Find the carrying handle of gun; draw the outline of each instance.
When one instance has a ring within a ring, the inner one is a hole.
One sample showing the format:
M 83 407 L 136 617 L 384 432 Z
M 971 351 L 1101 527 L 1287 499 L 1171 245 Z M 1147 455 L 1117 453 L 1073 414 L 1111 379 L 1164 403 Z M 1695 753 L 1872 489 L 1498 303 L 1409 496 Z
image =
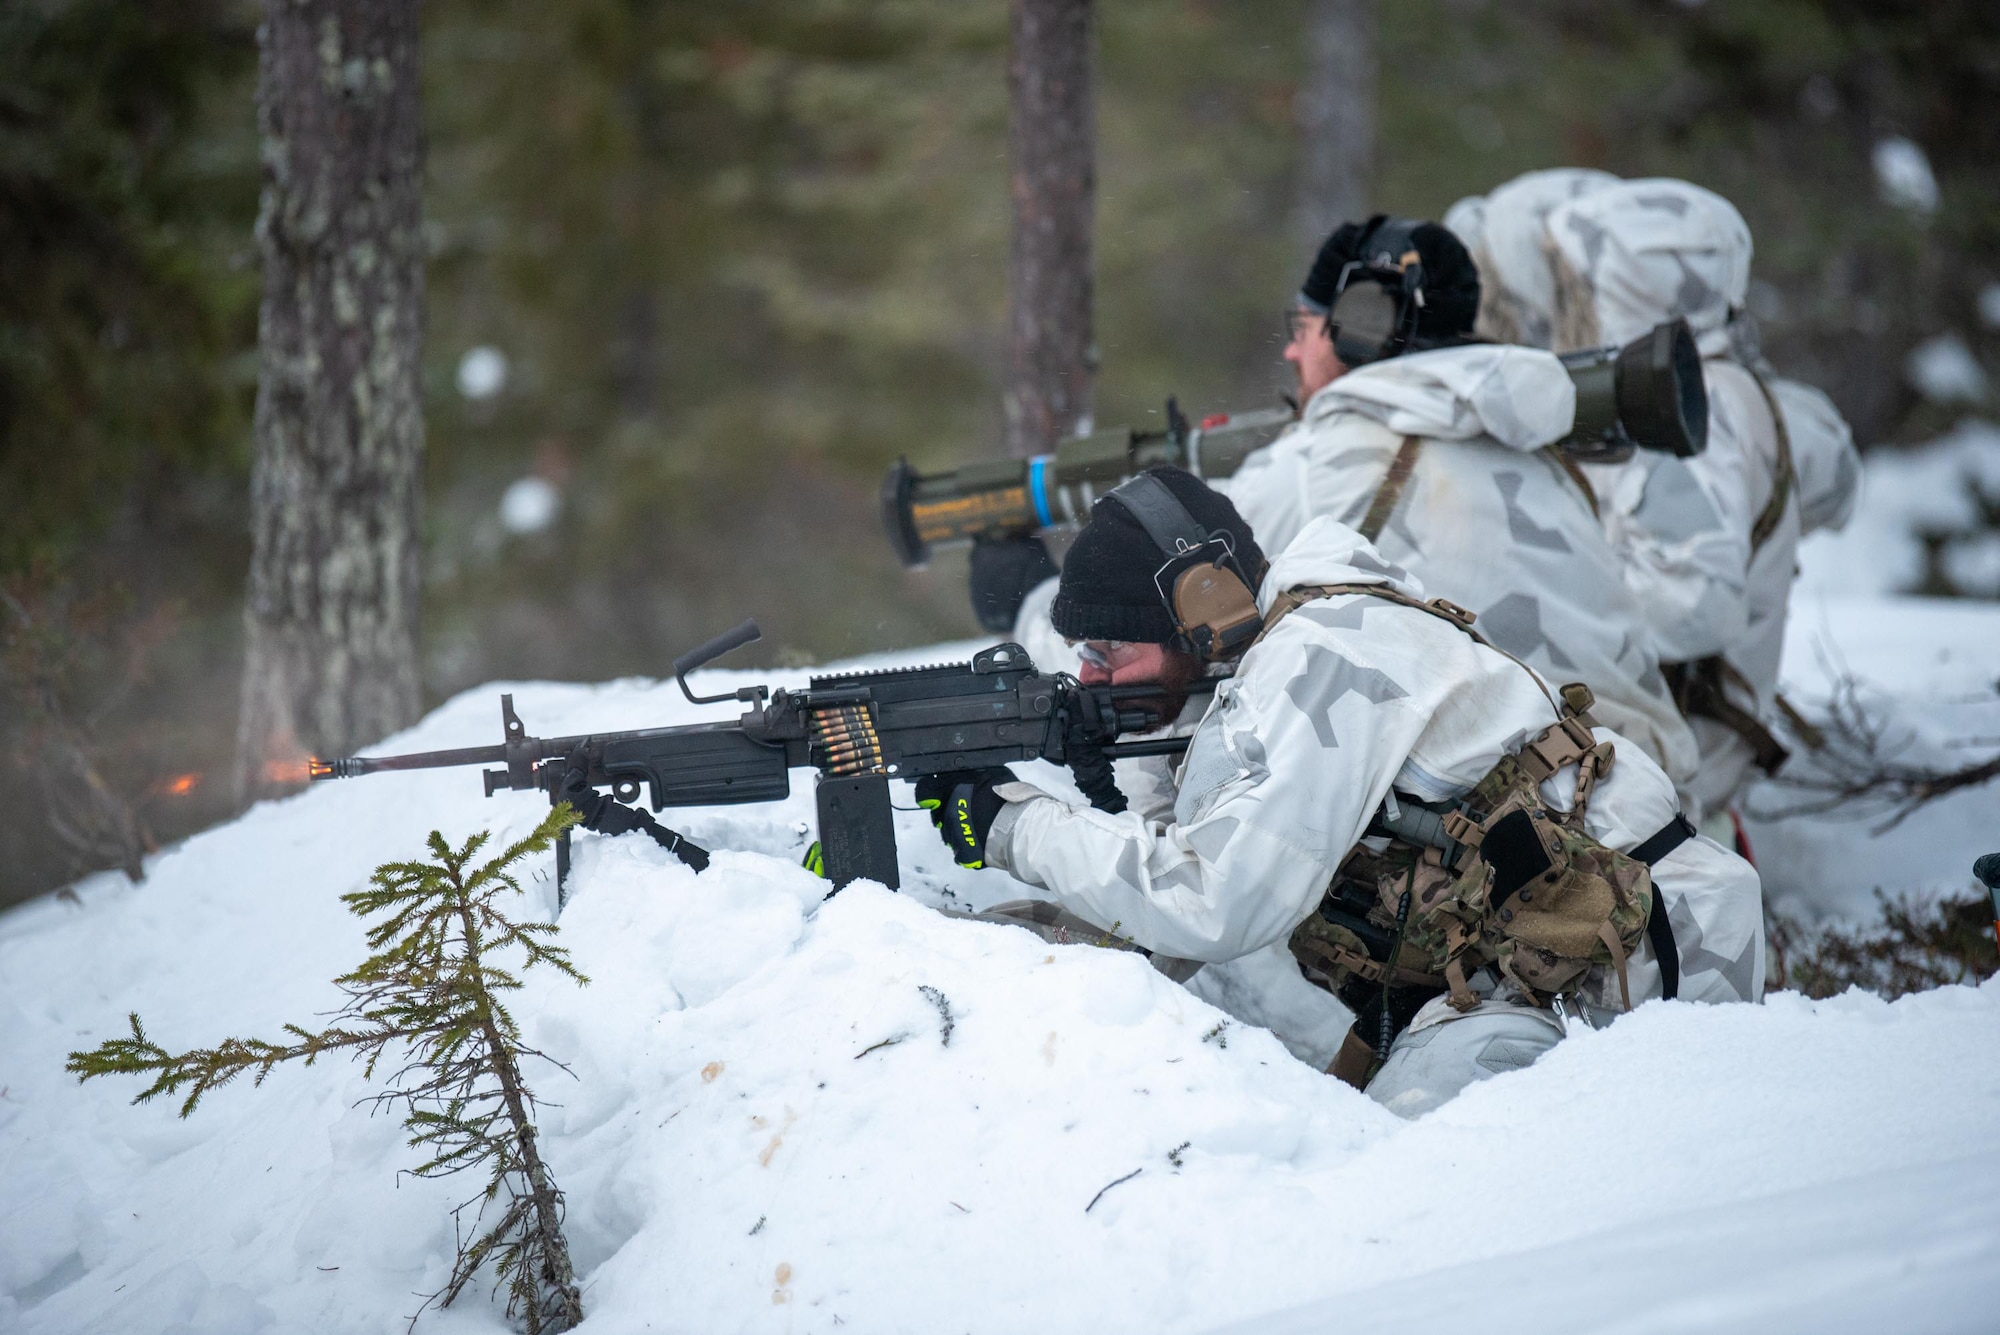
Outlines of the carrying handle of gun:
M 675 659 L 673 665 L 677 682 L 689 701 L 696 704 L 716 703 L 738 698 L 738 692 L 731 691 L 709 696 L 696 696 L 685 681 L 686 674 L 744 645 L 761 639 L 761 631 L 754 618 L 744 621 L 732 629 L 714 637 Z

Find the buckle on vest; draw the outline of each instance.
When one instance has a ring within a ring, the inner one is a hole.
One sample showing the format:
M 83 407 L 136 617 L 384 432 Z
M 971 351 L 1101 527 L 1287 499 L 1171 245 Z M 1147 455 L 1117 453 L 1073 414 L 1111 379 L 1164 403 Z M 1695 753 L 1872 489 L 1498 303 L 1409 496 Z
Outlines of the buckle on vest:
M 1476 620 L 1476 613 L 1439 596 L 1429 601 L 1429 606 L 1461 626 L 1470 628 Z
M 1537 784 L 1579 758 L 1583 751 L 1574 738 L 1558 725 L 1549 728 L 1524 742 L 1517 757 L 1533 781 Z
M 1444 814 L 1441 819 L 1441 828 L 1448 837 L 1469 848 L 1477 848 L 1485 833 L 1482 825 L 1460 811 L 1453 810 Z

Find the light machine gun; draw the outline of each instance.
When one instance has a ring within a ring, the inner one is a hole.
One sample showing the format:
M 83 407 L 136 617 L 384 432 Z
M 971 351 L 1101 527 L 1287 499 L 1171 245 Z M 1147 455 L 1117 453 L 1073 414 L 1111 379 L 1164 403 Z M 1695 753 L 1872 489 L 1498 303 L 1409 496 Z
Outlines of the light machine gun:
M 1232 475 L 1250 454 L 1273 441 L 1296 417 L 1289 408 L 1216 415 L 1193 425 L 1170 398 L 1164 429 L 1113 428 L 1061 443 L 1051 455 L 970 465 L 936 474 L 919 474 L 903 459 L 890 468 L 881 490 L 882 519 L 889 543 L 905 568 L 926 566 L 933 548 L 981 540 L 1019 537 L 1084 524 L 1096 497 L 1148 468 L 1169 463 L 1208 480 Z M 1665 322 L 1627 345 L 1560 355 L 1577 393 L 1573 430 L 1555 446 L 1583 462 L 1619 461 L 1638 447 L 1688 458 L 1706 448 L 1707 400 L 1698 348 L 1685 320 Z
M 400 755 L 311 761 L 311 778 L 325 780 L 389 771 L 484 765 L 485 792 L 541 790 L 554 805 L 569 796 L 590 805 L 596 788 L 610 789 L 612 831 L 646 825 L 656 839 L 699 868 L 707 853 L 625 806 L 645 793 L 652 809 L 772 802 L 789 796 L 791 769 L 813 767 L 823 870 L 835 890 L 864 877 L 897 889 L 900 882 L 888 782 L 1038 759 L 1062 764 L 1181 752 L 1188 739 L 1165 738 L 1116 743 L 1116 735 L 1154 728 L 1155 716 L 1134 704 L 1158 693 L 1153 687 L 1081 686 L 1073 677 L 1040 673 L 1020 645 L 1000 644 L 957 664 L 818 675 L 799 691 L 756 685 L 714 695 L 695 695 L 685 674 L 761 636 L 753 619 L 674 660 L 676 680 L 695 705 L 737 700 L 750 706 L 737 720 L 552 738 L 529 737 L 509 695 L 500 697 L 505 739 L 500 745 Z M 559 896 L 568 864 L 568 838 L 557 846 Z

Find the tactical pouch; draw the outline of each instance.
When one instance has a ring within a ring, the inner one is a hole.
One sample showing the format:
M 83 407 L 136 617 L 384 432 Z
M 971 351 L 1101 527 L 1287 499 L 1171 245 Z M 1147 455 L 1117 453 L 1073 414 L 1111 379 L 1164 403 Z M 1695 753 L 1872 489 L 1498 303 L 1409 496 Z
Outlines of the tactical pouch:
M 1466 1011 L 1478 1004 L 1466 980 L 1481 967 L 1494 966 L 1538 1003 L 1575 986 L 1592 967 L 1613 967 L 1629 1007 L 1625 962 L 1644 932 L 1653 891 L 1647 866 L 1596 841 L 1582 826 L 1590 790 L 1612 762 L 1611 748 L 1589 734 L 1588 691 L 1565 687 L 1562 719 L 1499 762 L 1442 823 L 1446 847 L 1391 839 L 1382 850 L 1363 843 L 1350 850 L 1318 910 L 1296 929 L 1289 943 L 1309 980 L 1349 996 L 1356 983 L 1389 988 L 1424 986 L 1450 993 L 1453 1006 Z M 1542 780 L 1571 763 L 1578 765 L 1578 800 L 1568 813 L 1544 807 L 1539 790 Z M 1411 895 L 1411 912 L 1399 929 L 1395 915 L 1405 892 Z

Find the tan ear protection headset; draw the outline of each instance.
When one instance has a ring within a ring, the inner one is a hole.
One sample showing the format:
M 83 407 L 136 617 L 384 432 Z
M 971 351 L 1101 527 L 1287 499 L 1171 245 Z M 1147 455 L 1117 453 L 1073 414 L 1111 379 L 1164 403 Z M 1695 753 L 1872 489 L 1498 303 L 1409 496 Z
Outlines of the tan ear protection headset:
M 1253 640 L 1263 625 L 1254 594 L 1263 572 L 1245 572 L 1227 531 L 1209 532 L 1200 525 L 1164 482 L 1149 474 L 1139 474 L 1105 494 L 1118 502 L 1140 525 L 1167 559 L 1154 574 L 1155 585 L 1177 628 L 1169 647 L 1212 661 L 1233 656 Z
M 1414 244 L 1415 219 L 1386 217 L 1365 240 L 1362 258 L 1345 264 L 1327 315 L 1327 331 L 1343 364 L 1357 366 L 1396 355 L 1410 347 L 1419 315 L 1424 305 L 1424 269 Z

